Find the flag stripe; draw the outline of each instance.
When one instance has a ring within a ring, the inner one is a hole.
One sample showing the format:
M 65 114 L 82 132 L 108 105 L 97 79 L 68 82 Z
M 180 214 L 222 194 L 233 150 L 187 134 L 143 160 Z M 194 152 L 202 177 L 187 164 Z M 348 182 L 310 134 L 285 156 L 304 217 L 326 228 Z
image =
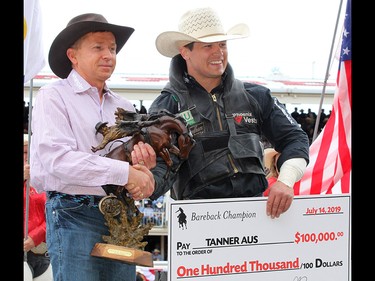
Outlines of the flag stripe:
M 338 97 L 343 97 L 340 101 L 342 113 L 342 121 L 340 124 L 339 132 L 341 132 L 339 148 L 339 154 L 343 171 L 342 177 L 346 174 L 351 171 L 351 150 L 350 152 L 351 142 L 351 116 L 352 111 L 351 94 L 351 60 L 344 62 L 344 72 L 345 77 L 340 79 L 348 83 L 341 83 L 342 89 L 340 86 L 340 90 L 344 92 Z M 343 193 L 348 193 L 350 188 L 350 183 L 346 181 L 342 187 Z M 350 177 L 346 177 L 346 180 L 350 179 Z M 348 158 L 350 161 L 347 161 Z

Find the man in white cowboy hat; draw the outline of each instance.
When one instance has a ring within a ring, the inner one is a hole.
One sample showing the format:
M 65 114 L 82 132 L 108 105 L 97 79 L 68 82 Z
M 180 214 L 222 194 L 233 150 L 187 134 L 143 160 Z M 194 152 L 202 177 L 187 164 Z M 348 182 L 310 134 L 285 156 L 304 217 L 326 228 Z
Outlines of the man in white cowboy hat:
M 161 253 L 161 251 L 157 248 L 155 248 L 152 252 L 152 259 L 155 261 L 159 261 L 163 260 Z
M 280 173 L 278 180 L 271 189 L 266 206 L 266 214 L 275 219 L 290 208 L 294 195 L 293 185 L 302 177 L 309 159 L 309 143 L 306 133 L 302 130 L 280 102 L 271 96 L 270 90 L 260 85 L 241 81 L 235 78 L 233 70 L 228 61 L 227 41 L 247 37 L 250 29 L 244 24 L 238 24 L 226 31 L 222 25 L 220 19 L 214 10 L 208 7 L 189 10 L 181 17 L 177 31 L 162 32 L 156 39 L 156 48 L 163 55 L 171 58 L 169 81 L 149 109 L 150 114 L 162 109 L 166 109 L 175 114 L 179 114 L 185 118 L 194 136 L 196 143 L 189 156 L 177 172 L 172 174 L 165 180 L 162 176 L 167 167 L 157 158 L 158 165 L 152 170 L 156 179 L 155 192 L 150 198 L 155 199 L 168 190 L 172 189 L 171 196 L 176 199 L 190 199 L 262 196 L 268 185 L 263 166 L 263 150 L 260 141 L 264 135 L 276 150 L 281 153 L 277 163 Z
M 111 24 L 101 14 L 87 13 L 73 18 L 54 40 L 49 51 L 49 63 L 52 70 L 61 79 L 40 88 L 34 104 L 31 125 L 32 134 L 31 141 L 31 183 L 36 190 L 47 192 L 46 212 L 47 234 L 47 243 L 53 272 L 54 280 L 75 280 L 86 281 L 135 280 L 135 266 L 118 261 L 91 256 L 91 252 L 96 243 L 103 241 L 101 236 L 109 234 L 104 217 L 98 207 L 98 203 L 106 194 L 102 186 L 110 184 L 125 187 L 130 195 L 136 200 L 140 200 L 150 195 L 154 190 L 154 179 L 149 169 L 156 165 L 155 152 L 149 144 L 140 143 L 135 146 L 132 157 L 133 167 L 128 162 L 102 157 L 108 150 L 109 145 L 103 151 L 93 152 L 90 147 L 96 146 L 103 140 L 103 136 L 96 133 L 95 125 L 99 122 L 115 125 L 115 113 L 118 107 L 131 111 L 135 110 L 131 102 L 122 98 L 107 87 L 106 80 L 111 77 L 116 65 L 116 57 L 135 29 L 130 27 Z M 140 165 L 141 160 L 145 165 Z

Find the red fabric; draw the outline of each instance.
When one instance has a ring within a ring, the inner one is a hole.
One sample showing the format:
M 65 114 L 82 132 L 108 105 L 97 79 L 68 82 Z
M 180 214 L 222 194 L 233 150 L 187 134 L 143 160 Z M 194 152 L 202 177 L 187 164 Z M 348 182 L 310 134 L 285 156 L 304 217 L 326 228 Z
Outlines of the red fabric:
M 268 181 L 268 187 L 263 194 L 264 196 L 268 196 L 270 189 L 275 182 L 277 181 L 277 177 L 271 177 L 267 179 Z
M 352 94 L 352 87 L 351 32 L 351 0 L 348 0 L 345 17 L 343 39 L 341 46 L 341 55 L 337 79 L 337 85 L 332 112 L 330 117 L 322 131 L 310 147 L 310 162 L 301 180 L 294 185 L 295 194 L 335 194 L 350 193 L 352 161 L 351 154 L 351 140 Z
M 28 225 L 28 234 L 33 240 L 36 246 L 40 244 L 41 242 L 45 242 L 46 232 L 45 209 L 46 196 L 45 192 L 39 194 L 34 188 L 30 186 L 29 195 L 29 202 Z M 28 182 L 24 181 L 24 222 L 25 224 L 26 210 L 26 193 L 27 183 Z

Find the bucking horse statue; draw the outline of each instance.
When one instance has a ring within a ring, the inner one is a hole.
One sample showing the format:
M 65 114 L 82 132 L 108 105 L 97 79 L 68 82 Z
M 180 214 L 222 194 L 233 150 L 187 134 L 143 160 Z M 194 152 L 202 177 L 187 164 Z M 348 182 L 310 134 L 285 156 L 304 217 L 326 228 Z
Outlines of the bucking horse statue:
M 161 157 L 165 162 L 168 168 L 164 177 L 167 177 L 173 166 L 172 154 L 176 155 L 181 160 L 177 166 L 173 169 L 174 173 L 178 170 L 183 161 L 186 160 L 191 150 L 195 144 L 192 134 L 188 128 L 186 121 L 182 117 L 173 114 L 165 110 L 150 115 L 127 111 L 122 108 L 118 107 L 115 113 L 116 121 L 114 126 L 107 126 L 108 122 L 100 122 L 95 125 L 96 133 L 100 133 L 104 136 L 102 142 L 97 146 L 91 148 L 93 152 L 103 149 L 109 142 L 126 137 L 132 138 L 111 150 L 104 156 L 114 159 L 126 161 L 132 164 L 131 155 L 134 145 L 141 141 L 149 144 L 154 148 L 156 155 Z M 111 236 L 103 236 L 103 240 L 109 243 L 123 246 L 136 248 L 143 250 L 147 242 L 140 242 L 151 228 L 153 224 L 139 226 L 142 220 L 143 215 L 134 204 L 134 200 L 127 195 L 126 190 L 124 186 L 110 185 L 104 185 L 103 188 L 108 196 L 104 197 L 99 204 L 100 211 L 105 215 Z M 172 142 L 174 135 L 177 139 L 176 146 Z

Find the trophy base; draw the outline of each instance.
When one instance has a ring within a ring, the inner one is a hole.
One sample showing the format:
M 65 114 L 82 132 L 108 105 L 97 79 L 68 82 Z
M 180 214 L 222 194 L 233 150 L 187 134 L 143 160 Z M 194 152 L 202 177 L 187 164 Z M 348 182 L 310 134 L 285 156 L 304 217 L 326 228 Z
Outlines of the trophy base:
M 153 266 L 153 262 L 152 255 L 150 252 L 138 250 L 139 249 L 134 249 L 121 246 L 114 245 L 102 243 L 96 243 L 90 255 L 103 258 L 107 258 L 128 263 L 142 266 L 151 267 Z

